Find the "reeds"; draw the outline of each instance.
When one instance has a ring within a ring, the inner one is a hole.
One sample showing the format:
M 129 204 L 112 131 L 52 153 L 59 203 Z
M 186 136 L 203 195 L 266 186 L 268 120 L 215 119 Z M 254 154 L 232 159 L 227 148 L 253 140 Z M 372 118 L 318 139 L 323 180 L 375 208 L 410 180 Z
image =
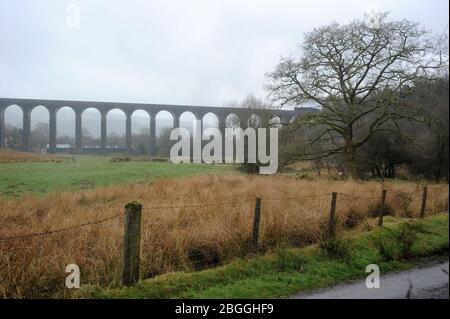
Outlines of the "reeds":
M 123 213 L 125 204 L 132 200 L 139 200 L 143 205 L 141 244 L 141 277 L 146 278 L 177 270 L 194 270 L 212 266 L 251 254 L 251 231 L 255 197 L 262 197 L 260 252 L 268 251 L 279 245 L 302 246 L 319 241 L 325 233 L 330 204 L 329 192 L 339 192 L 337 203 L 338 231 L 359 227 L 370 228 L 377 224 L 367 217 L 376 214 L 382 187 L 388 189 L 386 204 L 390 213 L 400 216 L 418 217 L 422 191 L 415 183 L 399 182 L 388 183 L 317 180 L 313 181 L 299 180 L 292 176 L 225 176 L 211 175 L 206 176 L 159 180 L 152 184 L 136 184 L 115 186 L 83 192 L 54 192 L 45 197 L 25 196 L 18 199 L 0 199 L 0 238 L 69 227 Z M 0 296 L 12 298 L 33 297 L 67 297 L 69 292 L 64 285 L 66 264 L 77 263 L 81 271 L 81 283 L 105 286 L 118 286 L 120 282 L 122 260 L 123 218 L 119 217 L 105 222 L 50 235 L 25 239 L 0 240 Z M 448 209 L 448 185 L 430 187 L 426 214 L 434 214 Z M 201 206 L 209 203 L 218 204 L 199 207 L 184 207 L 189 206 Z

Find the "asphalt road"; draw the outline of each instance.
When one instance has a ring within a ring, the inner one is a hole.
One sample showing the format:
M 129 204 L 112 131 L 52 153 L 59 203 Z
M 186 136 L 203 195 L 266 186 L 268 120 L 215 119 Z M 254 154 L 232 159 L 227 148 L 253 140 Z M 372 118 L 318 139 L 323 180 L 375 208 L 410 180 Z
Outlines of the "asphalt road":
M 429 265 L 403 272 L 397 273 L 393 273 L 385 275 L 381 274 L 380 279 L 380 288 L 367 288 L 365 284 L 365 279 L 354 283 L 339 285 L 331 288 L 323 289 L 307 294 L 299 294 L 292 297 L 298 299 L 405 299 L 409 298 L 414 299 L 449 299 L 449 262 L 447 262 Z

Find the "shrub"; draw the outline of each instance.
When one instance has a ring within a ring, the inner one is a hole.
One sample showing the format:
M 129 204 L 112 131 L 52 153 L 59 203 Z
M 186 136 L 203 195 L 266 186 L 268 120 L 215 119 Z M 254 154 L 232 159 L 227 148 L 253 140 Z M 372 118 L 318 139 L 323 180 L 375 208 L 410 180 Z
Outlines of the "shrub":
M 416 225 L 410 223 L 406 223 L 400 226 L 400 231 L 395 237 L 396 241 L 399 246 L 400 253 L 402 258 L 408 258 L 412 257 L 412 249 L 417 239 L 417 235 L 418 229 Z
M 397 246 L 395 241 L 391 238 L 387 238 L 381 239 L 382 238 L 378 238 L 375 240 L 375 244 L 380 255 L 384 261 L 390 261 L 396 259 L 397 254 L 396 250 Z
M 400 226 L 399 231 L 390 235 L 385 234 L 385 236 L 375 239 L 375 244 L 377 249 L 383 260 L 389 261 L 394 259 L 403 258 L 407 259 L 413 257 L 412 249 L 417 240 L 417 232 L 426 232 L 419 224 L 413 223 L 405 223 Z
M 114 157 L 109 160 L 112 162 L 125 162 L 123 161 L 127 162 L 130 161 L 130 158 L 127 156 L 123 157 Z
M 325 240 L 320 243 L 320 247 L 329 257 L 343 261 L 347 262 L 351 261 L 352 257 L 352 248 L 350 240 L 346 240 L 336 237 L 334 237 L 329 239 Z

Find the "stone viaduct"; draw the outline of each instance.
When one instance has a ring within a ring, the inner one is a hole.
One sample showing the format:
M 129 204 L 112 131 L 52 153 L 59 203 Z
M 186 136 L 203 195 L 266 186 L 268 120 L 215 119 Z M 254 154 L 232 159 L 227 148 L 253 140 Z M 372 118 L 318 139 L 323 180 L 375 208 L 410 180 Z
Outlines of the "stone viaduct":
M 5 148 L 5 110 L 10 106 L 15 105 L 21 108 L 23 115 L 23 124 L 22 147 L 23 151 L 31 151 L 31 112 L 35 107 L 42 106 L 48 110 L 49 116 L 49 153 L 56 153 L 56 131 L 57 111 L 63 107 L 69 107 L 75 112 L 75 146 L 76 150 L 81 151 L 82 145 L 82 114 L 85 110 L 90 108 L 97 109 L 101 115 L 101 144 L 100 148 L 105 151 L 107 147 L 107 115 L 111 110 L 116 109 L 123 111 L 125 115 L 125 142 L 127 150 L 131 150 L 131 118 L 134 111 L 141 110 L 147 112 L 150 118 L 150 135 L 148 143 L 150 150 L 150 154 L 154 155 L 155 149 L 156 127 L 156 115 L 162 111 L 167 111 L 173 116 L 173 127 L 179 127 L 180 116 L 185 112 L 189 112 L 193 114 L 197 120 L 202 120 L 207 113 L 211 113 L 215 115 L 219 122 L 219 129 L 224 131 L 226 118 L 231 114 L 237 115 L 242 127 L 244 127 L 251 115 L 255 115 L 259 116 L 268 115 L 272 118 L 278 117 L 283 123 L 288 122 L 297 116 L 315 110 L 312 108 L 296 108 L 292 110 L 250 109 L 222 107 L 152 104 L 107 102 L 72 101 L 66 100 L 26 99 L 12 98 L 0 98 L 0 148 Z

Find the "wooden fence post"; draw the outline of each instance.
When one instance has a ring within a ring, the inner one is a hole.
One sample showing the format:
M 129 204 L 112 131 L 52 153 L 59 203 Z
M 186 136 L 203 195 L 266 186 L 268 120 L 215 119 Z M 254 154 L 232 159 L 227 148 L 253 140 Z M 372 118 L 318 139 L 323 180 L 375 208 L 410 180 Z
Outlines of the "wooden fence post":
M 336 219 L 335 215 L 336 209 L 337 193 L 335 192 L 332 193 L 331 207 L 330 212 L 330 216 L 328 228 L 328 238 L 332 238 L 336 236 Z
M 383 189 L 382 192 L 381 200 L 379 210 L 379 219 L 378 226 L 381 227 L 383 226 L 383 219 L 385 211 L 385 202 L 387 190 Z
M 422 202 L 420 214 L 420 218 L 424 218 L 425 214 L 426 207 L 427 195 L 427 186 L 423 187 Z
M 122 285 L 128 286 L 136 283 L 139 279 L 140 246 L 141 218 L 142 206 L 139 202 L 133 201 L 125 205 L 125 226 L 124 245 L 123 262 Z
M 260 224 L 261 201 L 261 198 L 256 198 L 254 216 L 253 228 L 252 243 L 253 250 L 256 251 L 258 247 L 259 234 Z

